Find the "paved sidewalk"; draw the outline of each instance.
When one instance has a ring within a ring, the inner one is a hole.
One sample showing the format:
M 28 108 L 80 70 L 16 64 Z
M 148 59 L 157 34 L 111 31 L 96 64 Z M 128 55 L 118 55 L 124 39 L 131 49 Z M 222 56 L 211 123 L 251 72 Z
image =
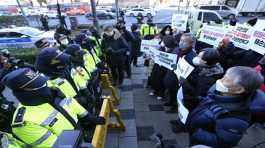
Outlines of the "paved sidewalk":
M 144 88 L 147 78 L 144 72 L 143 60 L 139 62 L 139 67 L 132 67 L 132 79 L 125 79 L 123 86 L 122 85 L 120 89 L 121 103 L 118 108 L 119 108 L 126 125 L 126 129 L 125 133 L 113 130 L 109 130 L 105 147 L 108 148 L 155 148 L 155 143 L 149 139 L 151 135 L 156 132 L 162 134 L 164 138 L 163 138 L 166 145 L 178 143 L 182 147 L 188 147 L 188 135 L 184 133 L 181 133 L 177 135 L 171 132 L 169 121 L 176 118 L 177 114 L 166 114 L 164 110 L 163 103 L 162 101 L 159 101 L 154 97 L 148 95 L 151 90 Z

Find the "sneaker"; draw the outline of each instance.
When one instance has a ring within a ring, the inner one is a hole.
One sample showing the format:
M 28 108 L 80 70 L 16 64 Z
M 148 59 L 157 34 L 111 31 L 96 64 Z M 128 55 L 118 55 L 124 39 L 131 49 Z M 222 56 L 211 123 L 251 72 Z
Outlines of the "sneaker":
M 163 98 L 159 96 L 157 96 L 157 100 L 162 100 Z
M 150 92 L 149 95 L 150 96 L 154 96 L 155 95 L 154 92 Z

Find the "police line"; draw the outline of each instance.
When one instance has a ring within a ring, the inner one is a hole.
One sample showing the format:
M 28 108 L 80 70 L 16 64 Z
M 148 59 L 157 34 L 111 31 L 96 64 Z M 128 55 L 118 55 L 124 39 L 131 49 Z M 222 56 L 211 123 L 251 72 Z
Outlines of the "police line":
M 199 36 L 199 41 L 201 41 L 214 46 L 216 47 L 221 40 L 226 37 L 230 38 L 236 47 L 247 50 L 252 50 L 257 52 L 263 55 L 265 54 L 265 31 L 260 30 L 264 28 L 256 27 L 251 27 L 246 25 L 240 24 L 238 24 L 234 27 L 223 28 L 215 26 L 210 26 L 206 25 L 202 27 L 201 32 Z
M 175 54 L 165 52 L 158 50 L 160 48 L 159 41 L 160 40 L 154 39 L 152 40 L 142 40 L 141 47 L 141 51 L 147 55 L 149 57 L 157 64 L 166 68 L 170 70 L 174 70 L 174 71 L 178 78 L 181 78 L 179 77 L 186 79 L 189 75 L 194 69 L 194 67 L 187 62 L 184 58 L 179 58 L 178 63 L 176 63 L 177 61 L 177 55 Z

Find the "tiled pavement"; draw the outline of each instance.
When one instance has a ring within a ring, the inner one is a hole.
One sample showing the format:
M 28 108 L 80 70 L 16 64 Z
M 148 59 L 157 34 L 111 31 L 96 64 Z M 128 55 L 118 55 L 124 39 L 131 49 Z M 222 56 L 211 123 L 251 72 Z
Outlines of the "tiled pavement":
M 176 136 L 170 129 L 169 120 L 176 118 L 177 114 L 166 114 L 164 106 L 162 101 L 158 101 L 155 97 L 151 97 L 148 95 L 151 90 L 144 88 L 146 79 L 146 75 L 144 73 L 144 67 L 141 63 L 138 67 L 132 67 L 132 79 L 125 79 L 123 86 L 122 85 L 120 89 L 121 103 L 118 107 L 120 110 L 122 117 L 125 122 L 126 128 L 126 132 L 121 132 L 114 130 L 109 130 L 105 147 L 108 148 L 155 148 L 155 141 L 150 140 L 150 136 L 154 133 L 162 133 L 165 145 L 168 145 L 177 143 L 183 147 L 187 147 L 188 143 L 188 135 L 184 133 L 179 134 Z
M 187 148 L 189 143 L 188 133 L 181 133 L 175 134 L 171 131 L 169 121 L 176 118 L 177 114 L 168 114 L 164 112 L 165 108 L 162 101 L 158 101 L 155 97 L 151 97 L 148 95 L 150 91 L 144 87 L 146 79 L 144 72 L 144 68 L 141 64 L 139 67 L 133 67 L 132 72 L 132 79 L 125 79 L 123 86 L 120 89 L 121 103 L 118 107 L 120 110 L 121 114 L 126 126 L 126 131 L 122 132 L 114 130 L 109 130 L 105 146 L 105 148 L 155 148 L 155 142 L 151 141 L 150 137 L 154 132 L 163 134 L 163 140 L 166 148 L 167 148 L 172 144 L 177 144 L 179 148 Z M 249 148 L 258 143 L 262 143 L 254 148 L 265 148 L 265 130 L 258 127 L 253 127 L 246 132 L 251 135 L 242 139 L 238 147 L 239 148 Z

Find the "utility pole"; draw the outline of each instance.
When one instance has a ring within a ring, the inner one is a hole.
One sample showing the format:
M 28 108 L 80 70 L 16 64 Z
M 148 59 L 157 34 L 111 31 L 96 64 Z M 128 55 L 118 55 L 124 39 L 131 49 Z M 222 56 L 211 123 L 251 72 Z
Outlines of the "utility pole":
M 98 31 L 100 31 L 98 20 L 96 14 L 96 7 L 95 0 L 90 0 L 91 7 L 92 11 L 93 19 L 93 23 L 97 30 Z
M 23 17 L 24 17 L 28 24 L 29 24 L 29 21 L 25 14 L 25 13 L 19 1 L 20 0 L 16 0 L 18 5 L 18 7 L 19 7 Z
M 119 14 L 119 11 L 118 0 L 115 0 L 115 4 L 116 12 L 116 17 L 118 23 Z

